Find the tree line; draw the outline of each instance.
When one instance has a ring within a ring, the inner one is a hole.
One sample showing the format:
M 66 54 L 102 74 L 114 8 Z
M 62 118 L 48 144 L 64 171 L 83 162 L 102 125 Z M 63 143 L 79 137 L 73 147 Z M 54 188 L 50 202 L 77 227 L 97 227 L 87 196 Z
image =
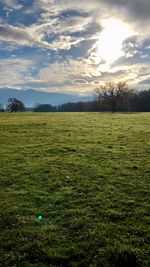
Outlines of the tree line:
M 114 112 L 118 111 L 139 112 L 150 112 L 150 89 L 138 92 L 133 90 L 129 89 L 126 82 L 120 82 L 116 83 L 108 83 L 103 86 L 101 86 L 95 90 L 96 95 L 94 100 L 86 102 L 68 103 L 62 104 L 57 106 L 53 106 L 49 104 L 38 104 L 34 106 L 36 107 L 30 108 L 26 108 L 23 102 L 15 98 L 10 98 L 6 107 L 6 111 L 13 112 L 21 112 L 30 110 L 36 112 L 91 112 L 110 111 Z M 5 111 L 1 104 L 0 109 L 1 112 Z

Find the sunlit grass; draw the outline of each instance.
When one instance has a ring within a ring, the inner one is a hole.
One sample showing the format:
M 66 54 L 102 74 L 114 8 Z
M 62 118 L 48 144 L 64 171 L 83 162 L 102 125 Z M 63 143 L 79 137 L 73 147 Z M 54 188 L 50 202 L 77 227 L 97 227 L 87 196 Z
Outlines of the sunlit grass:
M 1 133 L 0 146 L 1 215 L 1 248 L 3 256 L 1 260 L 2 266 L 136 266 L 150 266 L 149 249 L 150 236 L 149 231 L 149 187 L 150 167 L 149 163 L 150 155 L 150 117 L 148 113 L 126 114 L 92 113 L 52 113 L 38 114 L 28 113 L 8 114 L 0 114 L 0 129 Z

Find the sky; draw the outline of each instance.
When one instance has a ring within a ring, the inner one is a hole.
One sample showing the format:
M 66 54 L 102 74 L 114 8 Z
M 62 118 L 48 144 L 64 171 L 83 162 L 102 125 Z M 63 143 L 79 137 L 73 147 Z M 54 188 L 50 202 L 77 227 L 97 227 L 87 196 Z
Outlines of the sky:
M 149 28 L 150 22 L 150 0 L 43 0 L 0 0 L 0 88 L 12 88 L 21 90 L 26 89 L 32 89 L 52 92 L 86 94 L 90 94 L 97 88 L 107 82 L 111 82 L 126 81 L 131 88 L 140 89 L 150 89 L 150 32 Z

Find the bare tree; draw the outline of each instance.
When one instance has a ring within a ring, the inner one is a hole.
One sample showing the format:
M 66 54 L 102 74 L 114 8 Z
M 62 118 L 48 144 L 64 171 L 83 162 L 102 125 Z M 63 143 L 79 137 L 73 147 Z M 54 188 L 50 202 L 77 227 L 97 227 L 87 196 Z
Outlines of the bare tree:
M 11 111 L 9 112 L 25 111 L 25 106 L 23 102 L 15 98 L 9 98 L 8 101 L 7 109 Z
M 107 83 L 103 86 L 100 86 L 100 88 L 97 88 L 96 91 L 97 95 L 97 99 L 102 105 L 106 105 L 110 107 L 112 112 L 116 112 L 118 107 L 124 104 L 125 104 L 126 100 L 127 100 L 131 90 L 128 87 L 126 82 L 120 82 L 116 83 L 110 82 L 111 83 Z

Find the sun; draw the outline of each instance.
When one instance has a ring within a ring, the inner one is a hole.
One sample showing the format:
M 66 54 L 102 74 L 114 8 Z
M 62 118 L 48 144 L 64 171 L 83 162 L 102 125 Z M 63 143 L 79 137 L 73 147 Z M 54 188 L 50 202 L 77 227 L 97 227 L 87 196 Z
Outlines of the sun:
M 117 19 L 104 19 L 102 22 L 103 30 L 100 34 L 99 38 L 96 44 L 97 50 L 97 57 L 98 57 L 107 64 L 109 65 L 111 64 L 119 58 L 124 55 L 122 48 L 123 41 L 129 37 L 133 34 L 132 30 L 130 29 L 128 25 Z

